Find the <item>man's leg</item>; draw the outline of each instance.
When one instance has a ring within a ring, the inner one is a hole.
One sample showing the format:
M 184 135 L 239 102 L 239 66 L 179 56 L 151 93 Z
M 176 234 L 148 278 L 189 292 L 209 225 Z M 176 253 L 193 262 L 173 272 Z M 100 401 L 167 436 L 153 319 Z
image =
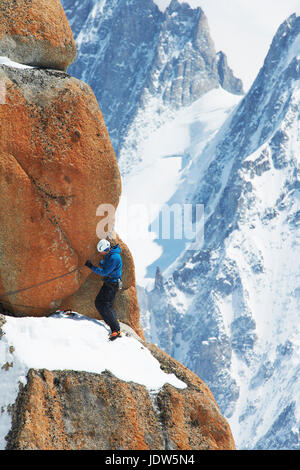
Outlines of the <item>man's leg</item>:
M 110 326 L 112 332 L 116 331 L 120 331 L 120 326 L 117 319 L 116 314 L 113 307 L 114 302 L 116 293 L 118 289 L 117 287 L 104 283 L 100 291 L 95 300 L 95 306 L 105 322 Z

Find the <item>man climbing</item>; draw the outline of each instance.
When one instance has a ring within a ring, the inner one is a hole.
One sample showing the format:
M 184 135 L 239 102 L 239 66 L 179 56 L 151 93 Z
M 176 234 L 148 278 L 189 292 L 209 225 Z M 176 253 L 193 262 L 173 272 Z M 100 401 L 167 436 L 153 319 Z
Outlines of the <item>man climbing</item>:
M 95 300 L 95 306 L 105 322 L 111 327 L 111 333 L 109 339 L 112 341 L 121 336 L 120 326 L 113 306 L 114 304 L 115 296 L 120 286 L 122 274 L 122 260 L 120 255 L 121 250 L 118 244 L 112 246 L 108 240 L 103 239 L 98 242 L 97 249 L 105 258 L 99 262 L 100 267 L 96 267 L 89 260 L 84 264 L 98 274 L 105 277 L 103 285 L 98 294 Z

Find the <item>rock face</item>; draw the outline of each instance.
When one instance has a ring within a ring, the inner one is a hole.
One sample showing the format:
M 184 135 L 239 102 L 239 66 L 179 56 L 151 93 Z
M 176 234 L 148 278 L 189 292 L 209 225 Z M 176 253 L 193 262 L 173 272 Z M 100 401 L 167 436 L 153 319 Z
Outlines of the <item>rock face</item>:
M 220 82 L 221 86 L 226 90 L 230 91 L 234 90 L 238 93 L 243 94 L 243 86 L 242 81 L 234 76 L 233 72 L 228 65 L 227 58 L 224 52 L 220 51 L 217 55 L 217 65 Z
M 121 180 L 117 162 L 99 105 L 90 86 L 60 71 L 31 68 L 16 68 L 0 65 L 1 100 L 0 109 L 0 212 L 1 216 L 0 233 L 0 297 L 5 309 L 19 315 L 43 315 L 62 306 L 76 309 L 80 304 L 83 314 L 100 317 L 94 307 L 94 298 L 101 285 L 101 279 L 85 267 L 78 270 L 88 258 L 95 263 L 99 261 L 95 249 L 98 239 L 107 234 L 95 230 L 102 218 L 95 215 L 100 204 L 110 204 L 112 208 L 117 208 L 121 192 Z M 68 25 L 59 2 L 43 2 L 38 17 L 39 1 L 16 2 L 13 12 L 11 2 L 1 2 L 0 16 L 13 24 L 13 15 L 24 7 L 23 21 L 41 34 L 40 24 L 49 25 L 44 14 L 51 14 L 53 24 L 66 24 L 59 32 L 64 41 L 59 41 L 59 34 L 53 33 L 53 40 L 69 44 Z M 124 269 L 124 290 L 119 294 L 116 302 L 122 321 L 126 322 L 142 335 L 139 325 L 139 311 L 136 298 L 134 264 L 128 249 L 122 242 Z M 55 57 L 69 63 L 58 45 L 53 52 Z M 37 285 L 38 287 L 7 297 L 2 294 Z M 69 272 L 73 273 L 46 284 L 42 283 Z M 14 49 L 23 58 L 27 54 L 16 45 Z M 15 30 L 23 34 L 23 26 L 15 22 Z M 76 303 L 72 295 L 84 284 L 83 288 L 76 295 Z M 38 65 L 50 66 L 49 61 L 42 64 L 39 58 Z M 33 39 L 32 47 L 39 46 Z M 18 60 L 12 53 L 11 58 Z M 70 297 L 69 304 L 65 299 Z
M 73 63 L 76 57 L 76 47 L 71 29 L 64 13 L 63 9 L 59 0 L 2 0 L 0 7 L 0 15 L 1 19 L 0 30 L 0 56 L 7 56 L 12 60 L 20 63 L 42 67 L 62 70 L 66 70 L 69 65 Z
M 0 66 L 0 79 L 6 90 L 5 104 L 0 107 L 1 128 L 0 159 L 1 188 L 0 207 L 2 221 L 0 230 L 1 250 L 1 293 L 37 284 L 67 272 L 83 264 L 94 252 L 97 239 L 96 230 L 96 209 L 102 203 L 109 203 L 116 207 L 118 203 L 121 189 L 118 167 L 101 112 L 91 89 L 83 83 L 62 73 L 49 71 L 12 69 L 5 66 Z M 11 303 L 32 306 L 37 310 L 31 313 L 40 313 L 56 306 L 55 302 L 73 293 L 91 272 L 85 268 L 80 271 L 50 284 L 10 297 Z M 23 311 L 21 306 L 14 311 Z
M 226 421 L 221 415 L 212 395 L 209 390 L 200 379 L 183 366 L 152 345 L 147 346 L 160 362 L 165 371 L 174 373 L 189 386 L 181 391 L 167 384 L 156 394 L 150 394 L 145 387 L 134 383 L 121 381 L 107 372 L 100 375 L 86 372 L 34 370 L 29 371 L 27 384 L 20 392 L 13 413 L 12 429 L 7 437 L 7 450 L 130 450 L 169 449 L 188 450 L 195 449 L 228 450 L 235 448 L 230 429 Z

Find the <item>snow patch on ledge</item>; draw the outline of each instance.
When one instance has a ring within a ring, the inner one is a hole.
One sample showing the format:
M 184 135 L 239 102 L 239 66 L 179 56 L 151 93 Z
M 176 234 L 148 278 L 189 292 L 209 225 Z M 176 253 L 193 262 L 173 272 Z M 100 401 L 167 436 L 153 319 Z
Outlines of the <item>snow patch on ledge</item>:
M 0 340 L 0 450 L 5 449 L 6 445 L 5 437 L 11 428 L 11 418 L 7 408 L 15 402 L 19 389 L 19 383 L 26 384 L 28 369 L 69 370 L 83 371 L 102 374 L 107 369 L 120 380 L 137 383 L 143 385 L 151 392 L 157 392 L 166 382 L 180 389 L 186 388 L 186 384 L 178 379 L 174 374 L 168 374 L 162 371 L 159 362 L 143 344 L 132 336 L 124 335 L 112 343 L 108 339 L 110 329 L 101 321 L 78 314 L 74 316 L 66 316 L 60 313 L 47 317 L 38 318 L 34 317 L 17 318 L 11 317 L 6 317 L 6 322 L 2 327 L 3 336 Z
M 9 67 L 23 69 L 34 68 L 34 67 L 27 65 L 19 63 L 13 61 L 7 57 L 3 56 L 0 56 L 0 65 L 4 65 Z

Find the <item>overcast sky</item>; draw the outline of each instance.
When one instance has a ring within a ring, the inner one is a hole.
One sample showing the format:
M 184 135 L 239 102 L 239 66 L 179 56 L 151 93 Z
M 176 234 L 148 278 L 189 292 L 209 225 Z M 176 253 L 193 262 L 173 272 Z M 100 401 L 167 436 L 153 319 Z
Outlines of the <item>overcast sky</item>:
M 229 66 L 233 69 L 236 76 L 243 80 L 245 91 L 247 91 L 256 77 L 262 65 L 274 35 L 282 22 L 291 14 L 295 12 L 300 16 L 300 0 L 184 0 L 193 7 L 201 6 L 207 16 L 212 38 L 215 44 L 217 51 L 222 50 L 227 54 Z M 163 11 L 170 2 L 170 0 L 154 0 Z

